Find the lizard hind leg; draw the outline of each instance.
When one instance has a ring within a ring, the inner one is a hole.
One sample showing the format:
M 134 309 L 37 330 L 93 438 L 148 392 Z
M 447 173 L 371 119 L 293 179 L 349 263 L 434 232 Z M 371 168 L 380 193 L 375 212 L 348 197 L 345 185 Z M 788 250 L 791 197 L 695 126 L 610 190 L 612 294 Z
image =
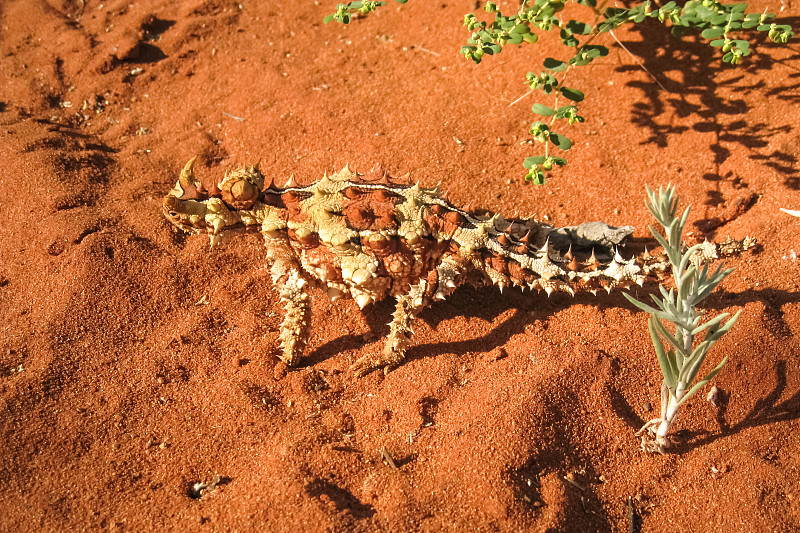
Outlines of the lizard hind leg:
M 278 357 L 288 366 L 297 366 L 301 357 L 308 337 L 311 315 L 311 306 L 307 290 L 307 281 L 301 274 L 299 267 L 289 262 L 278 261 L 272 265 L 271 271 L 275 285 L 279 287 L 279 294 L 286 307 L 284 318 L 280 330 L 279 338 L 281 342 L 282 354 Z
M 458 262 L 451 260 L 443 260 L 436 270 L 436 279 L 434 283 L 430 283 L 427 279 L 422 279 L 418 284 L 411 286 L 409 292 L 398 297 L 389 332 L 383 351 L 373 354 L 368 354 L 358 359 L 350 368 L 360 378 L 374 370 L 382 368 L 385 373 L 401 364 L 405 358 L 406 351 L 413 333 L 411 325 L 417 313 L 429 304 L 432 298 L 443 299 L 453 291 L 457 285 L 456 280 L 463 270 Z

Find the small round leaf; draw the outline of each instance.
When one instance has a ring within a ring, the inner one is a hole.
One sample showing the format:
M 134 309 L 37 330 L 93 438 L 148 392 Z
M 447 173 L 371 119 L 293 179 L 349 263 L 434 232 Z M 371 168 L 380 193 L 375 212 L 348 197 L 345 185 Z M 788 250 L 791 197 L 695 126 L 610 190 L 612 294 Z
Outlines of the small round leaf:
M 572 145 L 572 141 L 564 136 L 554 132 L 550 132 L 549 138 L 550 142 L 560 149 L 565 151 L 570 149 Z
M 544 60 L 543 64 L 546 69 L 553 71 L 561 71 L 565 70 L 568 66 L 568 64 L 562 61 L 549 57 Z
M 525 34 L 530 33 L 530 29 L 528 25 L 526 24 L 516 24 L 511 31 L 512 34 Z
M 707 39 L 716 39 L 722 36 L 725 32 L 725 28 L 716 27 L 706 28 L 706 29 L 702 31 L 701 36 Z
M 531 156 L 533 157 L 528 157 L 524 160 L 523 165 L 526 168 L 530 169 L 542 163 L 546 160 L 546 156 Z
M 568 99 L 576 102 L 580 102 L 584 99 L 584 95 L 581 91 L 574 89 L 566 87 L 561 87 L 560 90 L 561 94 Z
M 532 111 L 537 114 L 545 116 L 551 116 L 555 114 L 555 110 L 551 107 L 539 103 L 535 103 L 532 107 Z

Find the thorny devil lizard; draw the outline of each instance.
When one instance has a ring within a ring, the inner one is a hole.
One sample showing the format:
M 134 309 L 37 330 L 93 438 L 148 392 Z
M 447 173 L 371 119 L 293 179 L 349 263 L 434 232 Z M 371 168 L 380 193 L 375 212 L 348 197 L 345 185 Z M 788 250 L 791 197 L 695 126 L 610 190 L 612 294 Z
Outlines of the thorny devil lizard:
M 194 177 L 194 157 L 185 166 L 176 185 L 162 201 L 165 217 L 183 231 L 209 234 L 212 246 L 223 234 L 254 230 L 264 234 L 269 270 L 286 308 L 279 336 L 282 350 L 280 357 L 288 366 L 298 365 L 308 336 L 311 309 L 307 288 L 318 285 L 334 300 L 351 296 L 361 308 L 392 295 L 397 301 L 384 351 L 359 358 L 351 367 L 358 377 L 380 368 L 386 371 L 402 363 L 412 334 L 412 319 L 433 300 L 444 299 L 463 283 L 515 286 L 552 292 L 598 291 L 641 285 L 646 278 L 658 279 L 666 275 L 671 267 L 665 257 L 645 253 L 626 261 L 615 250 L 608 260 L 599 260 L 593 249 L 589 260 L 579 261 L 571 249 L 561 253 L 552 244 L 553 227 L 533 220 L 507 219 L 492 213 L 471 212 L 454 207 L 434 188 L 396 184 L 379 170 L 360 176 L 346 168 L 311 185 L 301 186 L 292 179 L 282 187 L 266 182 L 258 166 L 240 168 L 226 175 L 218 185 L 207 189 Z M 705 244 L 702 253 L 704 260 L 739 253 L 753 244 L 753 239 Z

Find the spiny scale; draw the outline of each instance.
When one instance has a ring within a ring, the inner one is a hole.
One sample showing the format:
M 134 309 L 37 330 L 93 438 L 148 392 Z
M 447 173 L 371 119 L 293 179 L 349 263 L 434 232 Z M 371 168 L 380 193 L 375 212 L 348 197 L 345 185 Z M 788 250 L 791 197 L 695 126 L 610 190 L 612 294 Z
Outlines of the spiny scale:
M 541 290 L 547 293 L 608 290 L 642 283 L 646 276 L 661 276 L 669 267 L 663 259 L 648 255 L 625 261 L 618 254 L 611 262 L 602 264 L 593 256 L 585 263 L 578 262 L 571 253 L 560 256 L 549 246 L 547 236 L 554 228 L 532 220 L 506 219 L 498 215 L 477 215 L 450 205 L 441 195 L 438 188 L 392 184 L 386 174 L 378 170 L 361 177 L 346 168 L 311 185 L 301 186 L 292 177 L 281 187 L 265 179 L 258 166 L 237 168 L 208 191 L 194 178 L 194 157 L 184 168 L 176 185 L 163 200 L 164 214 L 177 228 L 194 233 L 208 233 L 213 247 L 219 236 L 240 231 L 259 231 L 264 236 L 270 273 L 287 308 L 280 332 L 282 359 L 289 367 L 298 364 L 308 335 L 311 308 L 307 292 L 309 286 L 322 287 L 332 299 L 352 297 L 360 308 L 391 295 L 398 300 L 383 352 L 362 357 L 351 366 L 358 376 L 379 368 L 386 370 L 401 364 L 410 338 L 412 318 L 433 300 L 444 299 L 466 281 L 496 285 L 501 288 L 512 286 Z

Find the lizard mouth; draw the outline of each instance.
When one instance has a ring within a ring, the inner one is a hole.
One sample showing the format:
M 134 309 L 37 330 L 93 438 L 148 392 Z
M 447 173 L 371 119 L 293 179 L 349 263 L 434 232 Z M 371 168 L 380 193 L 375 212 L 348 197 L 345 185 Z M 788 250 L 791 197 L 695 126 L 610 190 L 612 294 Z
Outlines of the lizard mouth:
M 261 224 L 246 223 L 237 216 L 229 217 L 221 227 L 216 227 L 207 221 L 209 199 L 203 200 L 186 200 L 169 195 L 163 199 L 162 207 L 165 218 L 180 230 L 190 233 L 207 233 L 211 235 L 218 235 L 223 228 L 226 233 L 234 234 L 259 232 Z M 220 201 L 212 197 L 211 201 Z
M 187 232 L 198 232 L 206 229 L 205 216 L 205 207 L 201 201 L 187 200 L 180 199 L 170 194 L 163 199 L 162 206 L 164 215 L 173 225 Z

